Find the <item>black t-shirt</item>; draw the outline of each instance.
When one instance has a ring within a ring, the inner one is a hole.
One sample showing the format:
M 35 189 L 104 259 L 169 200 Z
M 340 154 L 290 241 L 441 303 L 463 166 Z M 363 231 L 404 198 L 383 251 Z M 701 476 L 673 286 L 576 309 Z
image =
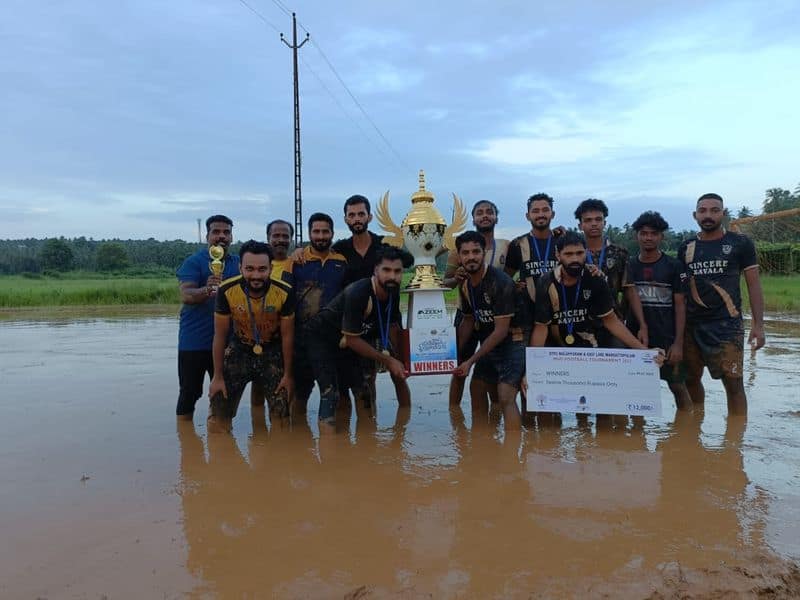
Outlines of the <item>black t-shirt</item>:
M 740 275 L 742 271 L 758 266 L 754 243 L 747 237 L 737 233 L 725 232 L 721 239 L 705 241 L 696 238 L 683 242 L 678 252 L 678 260 L 684 265 L 688 279 L 687 288 L 687 321 L 693 321 L 725 319 L 739 317 L 741 313 Z
M 319 327 L 318 333 L 331 339 L 338 339 L 343 335 L 356 335 L 371 341 L 380 338 L 378 309 L 384 327 L 387 327 L 386 317 L 388 312 L 390 324 L 401 324 L 401 316 L 399 308 L 399 293 L 391 294 L 388 300 L 379 302 L 374 292 L 371 278 L 365 278 L 349 285 L 326 305 L 310 323 Z
M 675 323 L 673 294 L 683 293 L 682 284 L 683 266 L 675 259 L 663 253 L 657 261 L 650 263 L 642 262 L 637 255 L 629 259 L 626 280 L 626 287 L 635 286 L 642 305 L 645 320 L 647 324 L 650 345 L 666 349 L 673 344 L 675 337 Z M 625 322 L 634 335 L 638 334 L 640 326 L 630 309 Z
M 598 347 L 597 332 L 602 326 L 602 318 L 613 312 L 614 305 L 609 286 L 604 277 L 591 275 L 585 269 L 576 285 L 566 286 L 561 285 L 561 266 L 541 277 L 537 289 L 535 323 L 549 325 L 551 336 L 559 345 L 581 347 Z M 569 332 L 568 324 L 572 324 L 573 344 L 566 344 L 565 339 Z
M 459 295 L 460 307 L 463 315 L 473 315 L 477 336 L 482 343 L 494 330 L 495 318 L 500 317 L 511 317 L 508 339 L 512 339 L 514 335 L 513 329 L 517 329 L 517 321 L 515 317 L 517 310 L 517 297 L 513 280 L 508 275 L 494 267 L 488 266 L 481 281 L 474 289 L 468 279 L 464 280 L 459 287 Z
M 548 240 L 541 240 L 528 233 L 516 238 L 510 243 L 506 260 L 506 269 L 518 272 L 518 280 L 526 282 L 526 290 L 518 291 L 520 307 L 524 311 L 519 316 L 520 323 L 525 323 L 530 327 L 534 319 L 536 287 L 542 275 L 552 271 L 558 263 L 556 257 L 555 238 L 551 236 Z
M 352 237 L 339 240 L 333 244 L 332 249 L 346 257 L 347 265 L 343 283 L 345 286 L 361 279 L 370 277 L 374 274 L 374 270 L 377 260 L 376 254 L 383 242 L 384 236 L 380 236 L 372 232 L 368 232 L 372 241 L 363 257 L 355 248 Z M 401 249 L 403 267 L 407 268 L 413 265 L 414 260 L 411 254 Z

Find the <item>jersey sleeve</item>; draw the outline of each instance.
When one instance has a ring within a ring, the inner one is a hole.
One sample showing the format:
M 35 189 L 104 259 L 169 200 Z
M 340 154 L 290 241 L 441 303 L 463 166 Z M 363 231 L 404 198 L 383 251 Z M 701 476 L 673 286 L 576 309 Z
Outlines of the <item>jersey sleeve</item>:
M 636 258 L 632 257 L 628 259 L 625 269 L 625 274 L 623 282 L 623 287 L 631 287 L 635 286 L 636 277 L 635 270 L 635 259 Z
M 538 282 L 536 288 L 535 313 L 534 318 L 535 323 L 544 324 L 551 324 L 554 314 L 554 310 L 548 292 L 549 283 L 548 278 L 542 277 Z
M 474 312 L 470 302 L 466 295 L 465 290 L 466 282 L 462 282 L 458 287 L 459 291 L 459 307 L 463 315 L 473 315 Z
M 222 315 L 230 315 L 231 313 L 230 305 L 227 296 L 226 291 L 219 287 L 216 297 L 215 308 L 215 312 Z
M 341 330 L 343 334 L 350 335 L 361 335 L 364 315 L 365 310 L 370 296 L 369 293 L 361 293 L 361 287 L 355 284 L 344 291 L 344 298 Z
M 596 318 L 602 318 L 613 312 L 614 306 L 614 301 L 610 287 L 603 277 L 591 277 L 588 280 L 592 282 L 593 288 L 593 304 L 589 314 Z
M 685 294 L 685 277 L 683 264 L 674 259 L 671 261 L 672 271 L 671 284 L 672 286 L 673 294 Z
M 748 236 L 743 236 L 742 242 L 739 253 L 740 267 L 741 270 L 746 270 L 758 266 L 758 264 L 755 246 L 752 240 Z
M 294 316 L 296 302 L 294 288 L 290 288 L 288 291 L 280 312 L 281 317 L 288 318 Z
M 200 286 L 203 282 L 202 272 L 195 256 L 190 256 L 183 262 L 176 272 L 177 279 L 182 283 L 194 283 Z
M 521 251 L 519 244 L 519 238 L 512 240 L 509 244 L 505 262 L 505 267 L 510 270 L 517 272 L 521 267 L 522 262 Z

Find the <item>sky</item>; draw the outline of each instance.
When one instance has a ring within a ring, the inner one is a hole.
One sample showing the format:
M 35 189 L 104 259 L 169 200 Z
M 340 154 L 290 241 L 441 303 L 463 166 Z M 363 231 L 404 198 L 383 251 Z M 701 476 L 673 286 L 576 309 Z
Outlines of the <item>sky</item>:
M 544 191 L 555 198 L 556 223 L 572 226 L 575 206 L 588 197 L 602 198 L 610 208 L 609 222 L 620 227 L 646 209 L 660 210 L 675 229 L 690 228 L 693 203 L 702 192 L 719 192 L 733 210 L 745 205 L 758 212 L 767 188 L 795 188 L 800 182 L 797 105 L 800 98 L 800 3 L 793 1 L 748 2 L 676 1 L 670 2 L 390 2 L 275 0 L 69 0 L 4 0 L 0 9 L 0 204 L 6 227 L 0 238 L 53 237 L 197 239 L 197 220 L 221 212 L 233 218 L 236 239 L 264 239 L 264 224 L 275 217 L 294 221 L 292 55 L 277 33 L 291 34 L 291 19 L 281 7 L 292 9 L 313 39 L 299 50 L 304 218 L 319 210 L 333 215 L 338 235 L 348 234 L 341 217 L 344 198 L 359 192 L 376 202 L 389 190 L 394 221 L 403 219 L 422 168 L 441 214 L 449 217 L 455 192 L 469 208 L 478 199 L 491 198 L 500 207 L 499 237 L 512 237 L 526 231 L 525 201 L 531 194 Z

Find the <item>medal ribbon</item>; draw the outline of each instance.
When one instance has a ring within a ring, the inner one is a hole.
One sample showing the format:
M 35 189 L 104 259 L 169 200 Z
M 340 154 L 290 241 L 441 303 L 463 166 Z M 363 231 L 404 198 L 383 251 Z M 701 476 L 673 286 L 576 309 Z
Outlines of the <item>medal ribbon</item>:
M 602 248 L 598 262 L 598 267 L 601 271 L 604 267 L 605 255 L 607 247 L 607 239 L 605 236 L 603 237 Z M 587 259 L 590 264 L 594 264 L 593 252 L 587 250 Z
M 565 311 L 571 310 L 567 301 L 566 288 L 562 281 L 560 285 L 562 293 L 562 300 L 564 307 Z M 580 293 L 582 281 L 582 276 L 578 280 L 573 307 L 576 309 Z M 565 325 L 567 329 L 567 333 L 571 336 L 573 334 L 574 326 L 574 322 L 566 322 Z
M 549 260 L 552 239 L 553 239 L 552 233 L 550 233 L 547 240 L 544 256 L 545 258 L 543 259 L 540 251 L 537 238 L 529 234 L 529 240 L 535 251 L 539 262 L 539 270 L 541 275 L 542 267 L 542 263 L 547 260 Z
M 249 292 L 249 288 L 245 287 L 248 312 L 251 324 L 252 332 L 254 341 L 254 345 L 260 345 L 261 342 L 260 337 L 260 333 L 257 326 L 255 317 L 252 308 Z M 266 299 L 268 287 L 267 287 L 262 298 L 261 310 L 261 314 L 264 315 L 266 304 Z
M 379 331 L 383 350 L 388 351 L 389 349 L 389 338 L 390 320 L 392 304 L 392 295 L 389 294 L 386 311 L 385 328 L 384 326 L 384 322 L 381 310 L 381 304 L 376 294 L 374 296 L 377 308 Z

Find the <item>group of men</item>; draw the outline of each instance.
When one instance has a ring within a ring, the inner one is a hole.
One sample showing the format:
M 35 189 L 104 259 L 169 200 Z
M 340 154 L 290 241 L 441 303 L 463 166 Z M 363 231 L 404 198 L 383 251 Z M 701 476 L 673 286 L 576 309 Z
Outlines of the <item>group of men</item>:
M 739 275 L 745 275 L 753 321 L 749 341 L 754 350 L 764 346 L 763 303 L 754 244 L 745 236 L 723 229 L 724 201 L 718 194 L 704 194 L 697 201 L 694 217 L 701 229 L 695 238 L 684 241 L 675 259 L 660 249 L 668 225 L 658 212 L 646 211 L 633 224 L 640 249 L 636 256 L 606 238 L 607 205 L 601 200 L 585 199 L 574 212 L 579 232 L 554 227 L 554 199 L 543 193 L 528 198 L 526 216 L 532 229 L 509 242 L 494 238 L 499 212 L 493 201 L 481 200 L 471 208 L 475 230 L 461 233 L 448 257 L 444 284 L 460 291 L 456 321 L 459 358 L 450 386 L 450 404 L 460 403 L 466 377 L 472 372 L 470 391 L 473 414 L 485 413 L 491 401 L 501 407 L 506 428 L 518 428 L 522 418 L 515 398 L 520 391 L 525 412 L 525 346 L 661 348 L 661 378 L 667 382 L 680 411 L 704 402 L 703 369 L 724 384 L 730 414 L 745 414 L 747 406 L 742 377 L 744 338 Z M 365 196 L 351 196 L 344 204 L 344 219 L 353 236 L 333 243 L 334 228 L 331 216 L 317 212 L 308 219 L 309 245 L 289 255 L 293 227 L 280 219 L 267 225 L 267 243 L 250 241 L 242 245 L 238 259 L 226 252 L 222 277 L 210 273 L 207 249 L 188 258 L 178 271 L 183 303 L 179 348 L 179 417 L 190 418 L 202 391 L 205 373 L 211 374 L 209 424 L 228 429 L 246 384 L 252 382 L 252 404 L 268 404 L 272 419 L 304 413 L 315 381 L 320 390 L 320 431 L 335 431 L 336 411 L 351 408 L 351 392 L 359 414 L 374 414 L 376 368 L 389 371 L 401 406 L 410 402 L 400 343 L 399 289 L 403 271 L 413 260 L 406 252 L 383 244 L 381 237 L 369 231 L 370 203 Z M 231 242 L 232 221 L 218 214 L 207 220 L 207 242 L 227 249 Z

